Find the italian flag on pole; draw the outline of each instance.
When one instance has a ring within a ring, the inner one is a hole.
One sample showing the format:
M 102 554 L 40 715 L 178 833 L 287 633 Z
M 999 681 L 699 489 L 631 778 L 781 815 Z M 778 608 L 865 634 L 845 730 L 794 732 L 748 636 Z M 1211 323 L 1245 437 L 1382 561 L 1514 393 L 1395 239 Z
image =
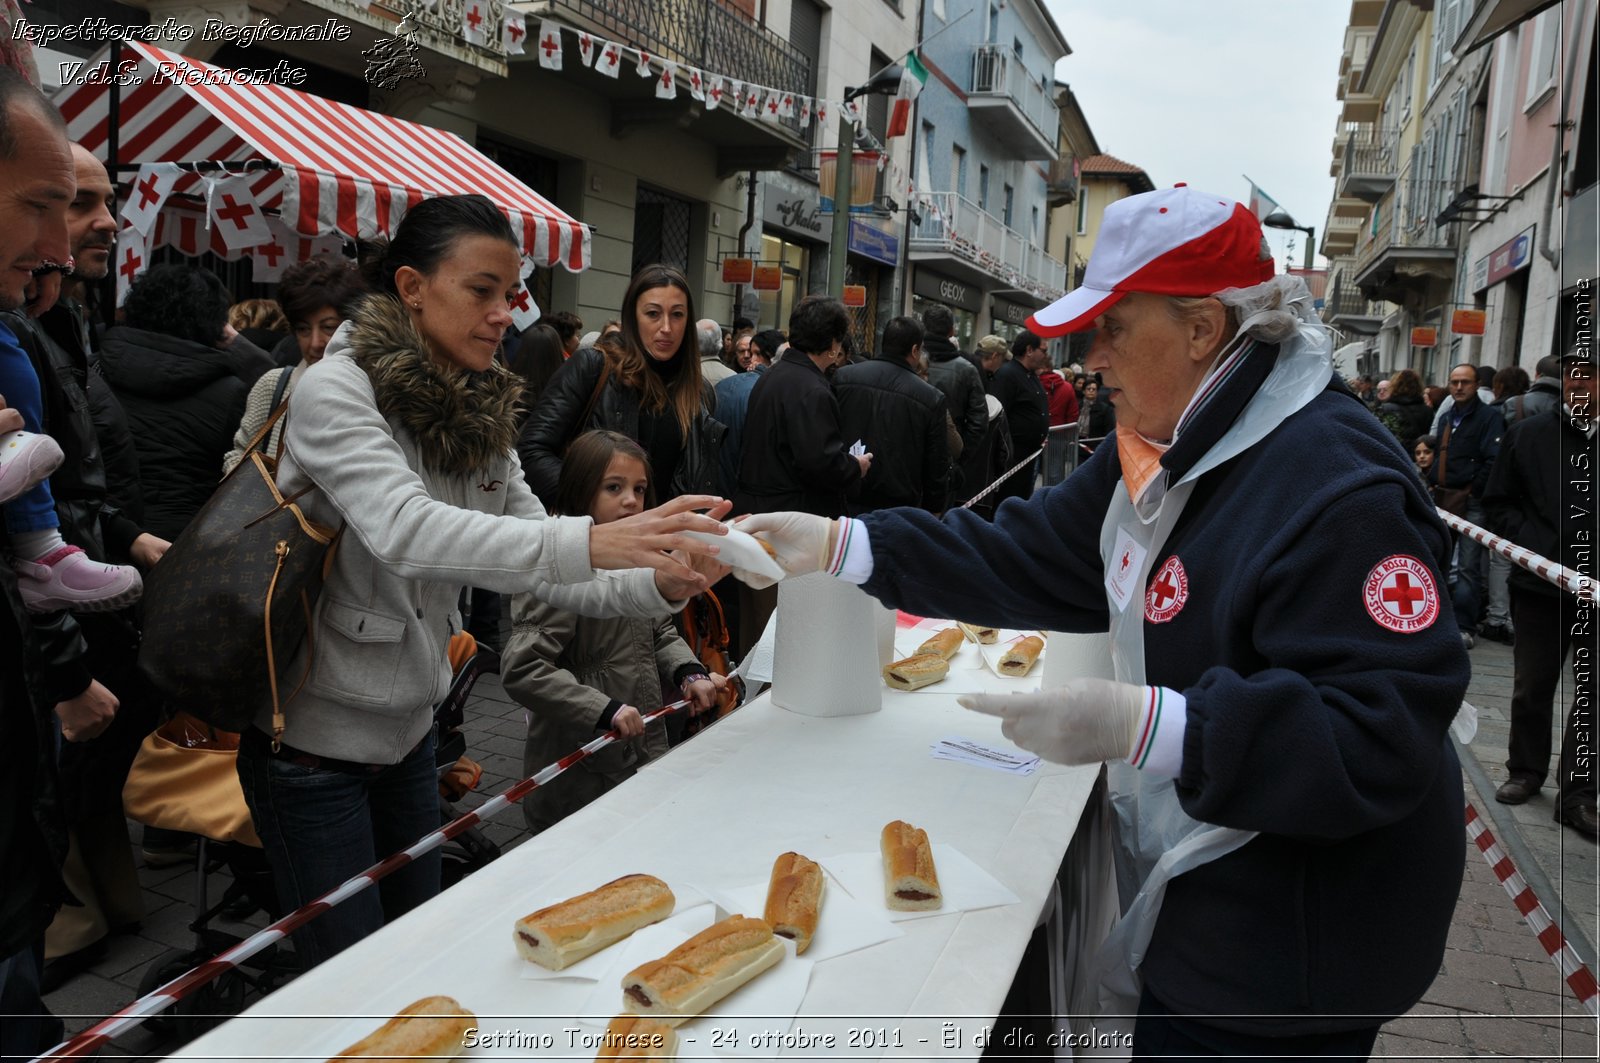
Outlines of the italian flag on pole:
M 913 50 L 904 57 L 902 75 L 885 138 L 902 135 L 908 132 L 912 103 L 930 75 Z

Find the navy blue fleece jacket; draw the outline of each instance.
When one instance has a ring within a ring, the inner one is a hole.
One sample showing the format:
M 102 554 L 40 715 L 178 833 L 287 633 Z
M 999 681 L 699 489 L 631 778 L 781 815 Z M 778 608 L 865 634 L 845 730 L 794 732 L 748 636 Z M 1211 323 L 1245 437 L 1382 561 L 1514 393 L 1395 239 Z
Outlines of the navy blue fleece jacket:
M 1183 692 L 1188 710 L 1177 796 L 1190 817 L 1261 834 L 1239 850 L 1176 878 L 1170 885 L 1143 968 L 1148 988 L 1169 1008 L 1253 1033 L 1306 1033 L 1370 1025 L 1409 1010 L 1436 976 L 1463 869 L 1463 797 L 1459 765 L 1446 732 L 1465 691 L 1470 669 L 1444 587 L 1450 538 L 1393 437 L 1349 394 L 1328 389 L 1249 450 L 1201 476 L 1179 522 L 1150 567 L 1155 574 L 1175 555 L 1188 576 L 1188 597 L 1176 614 L 1145 622 L 1146 682 Z M 1065 484 L 1001 506 L 992 525 L 964 510 L 939 519 L 905 508 L 866 514 L 875 567 L 864 589 L 893 607 L 980 624 L 1103 632 L 1108 619 L 1099 542 L 1102 519 L 1121 476 L 1117 447 L 1101 447 Z M 1389 604 L 1405 621 L 1383 612 L 1383 593 L 1396 591 L 1395 564 L 1408 574 L 1403 589 L 1427 595 Z M 1163 464 L 1185 461 L 1176 445 Z

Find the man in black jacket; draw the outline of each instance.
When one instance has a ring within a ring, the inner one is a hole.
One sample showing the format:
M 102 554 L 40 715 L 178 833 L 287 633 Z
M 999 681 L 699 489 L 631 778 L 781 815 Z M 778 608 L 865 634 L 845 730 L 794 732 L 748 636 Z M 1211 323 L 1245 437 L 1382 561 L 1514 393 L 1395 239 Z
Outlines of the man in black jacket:
M 1049 427 L 1048 398 L 1037 375 L 1049 357 L 1040 338 L 1029 330 L 1022 330 L 1012 342 L 1012 358 L 998 367 L 989 391 L 1001 402 L 1008 420 L 1014 461 L 1020 461 L 1042 447 Z M 1031 496 L 1035 477 L 1034 465 L 1030 463 L 1012 475 L 998 492 L 1000 502 L 1009 497 L 1026 499 Z
M 1559 757 L 1559 791 L 1553 818 L 1593 838 L 1600 837 L 1592 740 L 1595 708 L 1593 668 L 1596 645 L 1594 624 L 1581 622 L 1592 608 L 1522 568 L 1514 567 L 1509 578 L 1511 611 L 1516 631 L 1507 781 L 1495 792 L 1497 802 L 1523 804 L 1540 790 L 1549 768 L 1552 705 L 1568 650 L 1573 651 L 1574 696 L 1566 720 Z M 1582 572 L 1589 555 L 1594 509 L 1594 363 L 1573 356 L 1564 363 L 1564 406 L 1518 421 L 1506 432 L 1482 499 L 1493 531 L 1536 553 Z
M 904 316 L 892 318 L 885 327 L 879 357 L 839 369 L 834 379 L 843 439 L 863 439 L 873 450 L 875 462 L 864 480 L 858 497 L 847 502 L 846 511 L 851 516 L 891 506 L 916 506 L 937 514 L 946 509 L 950 469 L 944 394 L 917 376 L 922 357 L 923 328 L 914 318 Z
M 796 510 L 834 518 L 843 514 L 847 494 L 855 493 L 871 466 L 872 455 L 852 456 L 840 432 L 838 404 L 823 372 L 836 359 L 849 329 L 848 312 L 838 300 L 810 295 L 797 304 L 789 320 L 789 346 L 783 358 L 760 379 L 750 395 L 734 512 L 751 513 Z
M 944 394 L 948 409 L 961 438 L 964 453 L 973 451 L 987 431 L 988 419 L 983 382 L 974 366 L 953 343 L 953 315 L 947 307 L 934 304 L 921 315 L 924 330 L 923 351 L 928 357 L 928 381 Z
M 1487 524 L 1482 499 L 1505 426 L 1499 410 L 1482 402 L 1478 394 L 1478 376 L 1474 367 L 1465 363 L 1455 366 L 1448 377 L 1453 406 L 1444 414 L 1438 451 L 1428 474 L 1429 487 L 1449 489 L 1470 488 L 1463 519 L 1481 527 Z M 1479 617 L 1487 601 L 1487 549 L 1470 538 L 1458 535 L 1459 570 L 1474 593 L 1469 615 L 1457 617 L 1463 640 L 1470 647 L 1475 641 Z

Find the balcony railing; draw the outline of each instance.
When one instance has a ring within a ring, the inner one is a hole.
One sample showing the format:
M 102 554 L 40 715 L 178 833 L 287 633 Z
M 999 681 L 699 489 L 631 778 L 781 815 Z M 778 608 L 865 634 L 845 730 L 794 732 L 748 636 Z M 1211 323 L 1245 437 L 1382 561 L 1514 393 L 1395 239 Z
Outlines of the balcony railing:
M 1348 195 L 1374 202 L 1392 186 L 1399 170 L 1398 137 L 1394 131 L 1364 126 L 1351 133 L 1344 145 L 1344 155 L 1339 175 L 1338 190 L 1341 195 Z
M 1059 122 L 1059 111 L 1038 79 L 1034 78 L 1021 61 L 1009 48 L 996 44 L 979 44 L 975 50 L 971 95 L 1002 95 L 1010 98 L 1032 125 L 1040 138 L 1053 145 Z
M 1075 171 L 1075 160 L 1070 158 L 1052 160 L 1048 165 L 1047 188 L 1047 196 L 1052 205 L 1075 201 L 1079 191 L 1079 179 Z
M 1419 178 L 1409 166 L 1395 181 L 1392 190 L 1379 200 L 1374 210 L 1374 221 L 1358 246 L 1355 273 L 1360 274 L 1378 257 L 1394 249 L 1433 251 L 1452 250 L 1456 244 L 1454 222 L 1440 227 L 1434 219 L 1455 194 L 1457 182 Z
M 1330 324 L 1347 326 L 1357 321 L 1382 320 L 1386 313 L 1384 302 L 1366 299 L 1357 287 L 1342 276 L 1336 279 L 1324 305 L 1324 318 Z
M 810 60 L 776 33 L 716 0 L 546 0 L 534 8 L 586 27 L 600 35 L 677 63 L 720 72 L 749 83 L 805 95 L 810 94 Z M 793 132 L 799 132 L 798 116 L 781 121 Z
M 1042 299 L 1059 298 L 1066 285 L 1066 265 L 1046 253 L 1022 234 L 1013 230 L 966 198 L 947 192 L 929 193 L 932 209 L 920 208 L 921 222 L 913 225 L 910 240 L 911 250 L 939 251 L 961 258 L 1015 287 L 1032 293 Z

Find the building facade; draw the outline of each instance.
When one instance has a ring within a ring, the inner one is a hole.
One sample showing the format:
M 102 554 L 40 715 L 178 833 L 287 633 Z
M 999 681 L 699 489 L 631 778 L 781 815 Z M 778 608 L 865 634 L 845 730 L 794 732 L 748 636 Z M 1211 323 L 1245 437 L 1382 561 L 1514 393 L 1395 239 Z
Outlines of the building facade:
M 918 97 L 914 178 L 918 193 L 907 246 L 909 310 L 915 314 L 935 302 L 951 307 L 957 322 L 957 344 L 968 351 L 984 333 L 1014 336 L 1031 313 L 1059 296 L 1067 288 L 1066 264 L 1044 251 L 1051 162 L 1057 158 L 1060 120 L 1054 96 L 1054 66 L 1071 49 L 1041 0 L 982 0 L 966 9 L 942 0 L 923 0 L 921 57 L 931 76 Z

